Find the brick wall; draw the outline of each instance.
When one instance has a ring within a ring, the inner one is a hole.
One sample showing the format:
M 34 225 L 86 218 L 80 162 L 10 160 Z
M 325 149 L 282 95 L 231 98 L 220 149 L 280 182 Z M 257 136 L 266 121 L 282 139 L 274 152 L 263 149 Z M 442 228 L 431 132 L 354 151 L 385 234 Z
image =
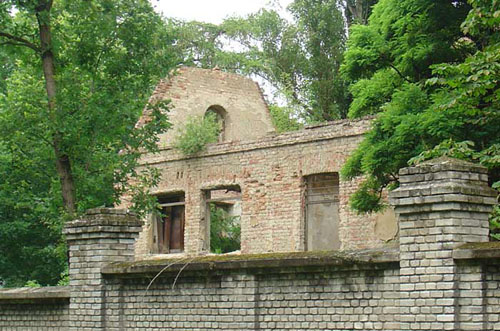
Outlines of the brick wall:
M 379 250 L 353 254 L 331 253 L 307 253 L 291 255 L 265 255 L 249 260 L 224 260 L 212 261 L 208 258 L 197 258 L 178 263 L 163 271 L 162 275 L 150 284 L 150 279 L 163 269 L 163 265 L 156 264 L 132 263 L 107 267 L 104 272 L 108 284 L 105 298 L 107 317 L 106 330 L 158 329 L 197 330 L 219 329 L 230 330 L 323 330 L 327 329 L 344 330 L 398 330 L 398 324 L 395 320 L 398 302 L 398 265 L 396 252 Z
M 461 263 L 458 266 L 456 278 L 458 283 L 457 304 L 457 326 L 462 330 L 500 330 L 500 266 L 489 262 L 481 263 L 475 262 Z
M 197 256 L 150 260 L 134 260 L 133 243 L 142 225 L 133 215 L 121 211 L 101 209 L 91 211 L 84 217 L 67 225 L 66 230 L 70 251 L 70 268 L 71 284 L 69 288 L 56 288 L 52 294 L 43 293 L 49 290 L 0 290 L 0 326 L 2 330 L 144 330 L 159 329 L 198 330 L 217 329 L 240 330 L 326 330 L 500 330 L 500 242 L 488 243 L 487 216 L 496 200 L 496 193 L 487 186 L 486 169 L 461 161 L 443 158 L 400 171 L 401 187 L 389 194 L 400 221 L 401 229 L 399 249 L 391 248 L 345 251 L 278 253 L 216 256 Z
M 70 304 L 71 317 L 68 330 L 76 331 L 101 329 L 107 318 L 103 303 L 103 296 L 105 292 L 105 284 L 101 274 L 101 268 L 111 262 L 123 262 L 133 260 L 134 252 L 133 248 L 135 240 L 142 224 L 135 216 L 124 211 L 113 209 L 94 209 L 88 211 L 86 215 L 79 219 L 67 223 L 64 230 L 69 248 Z
M 224 108 L 225 118 L 225 141 L 240 141 L 258 138 L 275 131 L 268 108 L 258 84 L 252 80 L 243 76 L 218 70 L 212 70 L 190 67 L 182 67 L 167 79 L 162 80 L 156 88 L 150 100 L 171 100 L 170 109 L 168 113 L 169 121 L 172 125 L 172 129 L 159 136 L 159 143 L 160 147 L 172 146 L 178 132 L 183 126 L 187 119 L 194 116 L 203 117 L 208 109 L 212 106 L 218 106 Z M 139 126 L 149 119 L 146 111 L 138 122 Z
M 68 330 L 69 320 L 69 308 L 67 304 L 7 304 L 9 305 L 0 304 L 0 330 L 7 331 L 23 331 L 27 330 L 38 331 L 64 331 Z
M 68 287 L 47 287 L 43 288 L 28 288 L 6 289 L 0 289 L 0 330 L 5 331 L 22 331 L 26 330 L 41 331 L 67 331 L 69 324 L 69 302 L 70 292 Z
M 401 330 L 485 330 L 485 317 L 481 310 L 485 307 L 485 296 L 477 286 L 488 286 L 482 281 L 483 273 L 480 266 L 475 269 L 460 270 L 453 256 L 454 249 L 461 244 L 472 243 L 488 243 L 488 216 L 496 202 L 495 192 L 489 187 L 486 168 L 462 161 L 443 157 L 429 161 L 415 167 L 400 169 L 400 187 L 390 193 L 400 223 L 400 296 Z M 471 281 L 476 283 L 471 287 Z
M 356 147 L 370 124 L 370 119 L 354 121 L 339 121 L 306 129 L 301 131 L 269 136 L 258 140 L 235 143 L 209 145 L 207 151 L 195 157 L 186 157 L 172 149 L 163 150 L 160 154 L 144 155 L 142 163 L 158 168 L 162 176 L 158 187 L 152 189 L 153 194 L 184 191 L 186 199 L 185 251 L 189 254 L 202 254 L 205 237 L 203 213 L 205 207 L 202 197 L 202 190 L 216 187 L 220 185 L 239 185 L 242 191 L 241 240 L 241 253 L 252 253 L 300 251 L 305 249 L 304 198 L 304 176 L 328 172 L 339 172 L 347 158 Z M 380 215 L 358 215 L 349 209 L 349 197 L 357 188 L 360 181 L 344 181 L 340 180 L 339 235 L 341 242 L 341 249 L 354 249 L 373 248 L 383 246 L 387 238 L 380 237 L 375 230 Z M 151 224 L 146 221 L 144 229 L 136 245 L 136 255 L 147 256 L 151 250 L 148 243 L 153 235 Z M 397 228 L 394 216 L 390 221 Z M 129 207 L 126 202 L 120 207 Z

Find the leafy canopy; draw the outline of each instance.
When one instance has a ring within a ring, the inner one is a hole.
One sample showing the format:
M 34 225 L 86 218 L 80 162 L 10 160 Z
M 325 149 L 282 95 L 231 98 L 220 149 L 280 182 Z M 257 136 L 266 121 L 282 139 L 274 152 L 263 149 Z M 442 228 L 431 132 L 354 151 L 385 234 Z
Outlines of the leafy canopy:
M 312 122 L 346 118 L 349 99 L 345 81 L 341 78 L 339 70 L 345 48 L 346 34 L 346 24 L 343 10 L 344 2 L 337 0 L 294 0 L 287 10 L 293 18 L 292 23 L 280 15 L 275 9 L 262 9 L 245 17 L 235 17 L 227 19 L 220 25 L 216 25 L 197 22 L 182 22 L 169 19 L 169 27 L 176 37 L 176 51 L 183 64 L 211 68 L 217 66 L 225 70 L 235 71 L 239 73 L 262 79 L 276 90 L 278 99 L 286 102 L 286 106 L 298 118 Z
M 383 205 L 381 194 L 383 188 L 397 184 L 398 170 L 407 165 L 410 158 L 414 161 L 445 154 L 482 163 L 489 168 L 491 181 L 496 183 L 500 178 L 499 146 L 500 140 L 500 89 L 500 41 L 498 31 L 500 24 L 499 5 L 498 1 L 443 2 L 416 0 L 395 1 L 381 0 L 374 8 L 368 25 L 353 27 L 342 71 L 353 84 L 350 89 L 355 97 L 350 110 L 350 116 L 378 113 L 372 128 L 342 170 L 343 177 L 348 179 L 363 175 L 366 179 L 361 188 L 351 199 L 352 206 L 361 213 L 380 209 Z M 397 77 L 397 85 L 389 76 Z
M 22 284 L 28 280 L 37 280 L 41 285 L 55 284 L 65 265 L 65 249 L 60 235 L 64 218 L 61 181 L 55 167 L 56 161 L 62 156 L 67 159 L 74 182 L 76 213 L 92 207 L 113 205 L 124 190 L 128 179 L 142 176 L 135 170 L 139 148 L 155 151 L 157 134 L 169 128 L 164 113 L 165 104 L 151 105 L 151 120 L 142 128 L 135 128 L 135 124 L 157 80 L 172 68 L 175 60 L 170 54 L 171 38 L 162 20 L 146 0 L 56 1 L 51 8 L 52 1 L 4 1 L 0 3 L 0 58 L 7 58 L 0 69 L 2 80 L 0 84 L 0 166 L 2 174 L 0 178 L 0 278 L 10 286 Z M 53 62 L 56 97 L 47 96 L 45 62 L 50 50 Z M 50 26 L 51 43 L 41 44 L 39 37 L 41 26 Z

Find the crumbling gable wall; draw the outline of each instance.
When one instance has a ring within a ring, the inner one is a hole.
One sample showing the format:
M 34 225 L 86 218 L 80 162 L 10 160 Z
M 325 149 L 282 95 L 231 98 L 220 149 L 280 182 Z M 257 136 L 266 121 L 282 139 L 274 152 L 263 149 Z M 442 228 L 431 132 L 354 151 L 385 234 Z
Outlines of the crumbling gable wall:
M 188 67 L 181 67 L 171 77 L 160 82 L 153 94 L 151 100 L 171 100 L 171 108 L 168 115 L 173 128 L 160 137 L 160 146 L 164 147 L 171 146 L 178 131 L 190 116 L 204 116 L 209 108 L 215 106 L 225 112 L 225 141 L 240 141 L 258 138 L 275 131 L 268 109 L 258 85 L 250 79 L 236 74 L 224 72 L 216 69 L 212 70 Z M 140 119 L 139 124 L 146 119 L 144 117 Z

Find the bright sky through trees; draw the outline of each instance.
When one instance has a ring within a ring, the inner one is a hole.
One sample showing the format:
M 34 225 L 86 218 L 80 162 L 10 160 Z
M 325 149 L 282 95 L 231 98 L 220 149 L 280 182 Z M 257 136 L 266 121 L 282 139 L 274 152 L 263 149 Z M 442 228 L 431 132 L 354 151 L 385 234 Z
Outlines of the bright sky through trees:
M 164 16 L 187 20 L 194 20 L 218 24 L 225 18 L 236 15 L 241 16 L 255 12 L 269 4 L 275 3 L 282 7 L 283 11 L 293 0 L 203 0 L 150 0 L 157 12 L 161 12 Z

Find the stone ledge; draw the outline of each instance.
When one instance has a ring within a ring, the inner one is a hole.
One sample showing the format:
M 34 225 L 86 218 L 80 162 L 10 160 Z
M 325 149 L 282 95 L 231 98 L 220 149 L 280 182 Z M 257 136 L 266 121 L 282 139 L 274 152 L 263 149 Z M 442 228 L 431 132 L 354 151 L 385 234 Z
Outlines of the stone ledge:
M 457 260 L 483 259 L 500 259 L 500 242 L 480 242 L 476 243 L 467 243 L 462 245 L 458 247 L 453 250 L 453 258 Z
M 126 209 L 110 208 L 92 208 L 94 209 L 89 209 L 84 213 L 87 215 L 100 215 L 104 214 L 109 215 L 120 215 L 131 216 L 136 217 L 136 214 Z
M 497 195 L 496 191 L 487 185 L 486 182 L 481 185 L 466 183 L 458 183 L 451 180 L 444 182 L 424 182 L 408 184 L 403 184 L 398 188 L 390 192 L 392 198 L 402 198 L 422 196 L 427 196 L 447 194 L 458 194 L 488 197 L 496 197 Z
M 243 269 L 251 269 L 256 273 L 268 273 L 271 269 L 288 268 L 307 268 L 341 266 L 360 266 L 367 265 L 373 267 L 379 264 L 399 264 L 399 251 L 393 247 L 392 248 L 378 249 L 355 251 L 329 251 L 276 253 L 233 255 L 218 255 L 175 258 L 156 260 L 148 260 L 120 263 L 112 263 L 101 269 L 104 275 L 123 276 L 138 274 L 155 274 L 161 271 L 166 274 L 182 271 L 223 271 Z M 168 269 L 162 270 L 168 265 Z
M 31 288 L 27 287 L 17 288 L 0 289 L 0 304 L 15 302 L 24 302 L 28 303 L 40 301 L 60 301 L 69 300 L 70 296 L 70 290 L 69 286 L 52 286 L 50 287 Z

